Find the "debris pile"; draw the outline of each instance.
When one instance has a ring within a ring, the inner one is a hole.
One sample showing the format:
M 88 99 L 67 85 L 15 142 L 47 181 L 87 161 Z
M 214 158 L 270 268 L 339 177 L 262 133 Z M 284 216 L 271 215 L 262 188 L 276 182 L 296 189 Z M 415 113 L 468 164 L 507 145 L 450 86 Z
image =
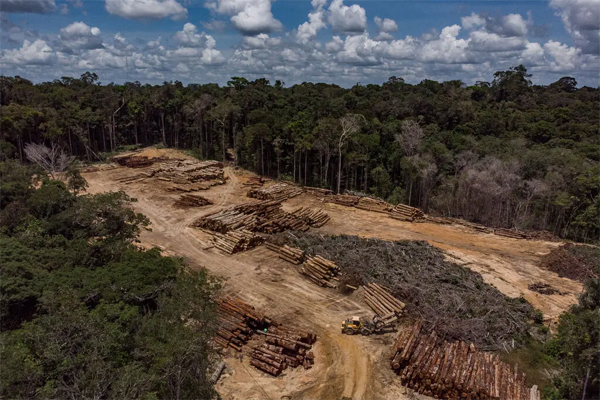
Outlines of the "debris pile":
M 255 247 L 263 243 L 264 239 L 261 237 L 249 231 L 241 229 L 227 232 L 228 233 L 223 234 L 216 232 L 214 233 L 211 239 L 213 246 L 229 255 L 244 251 Z
M 298 209 L 294 210 L 291 214 L 306 222 L 309 225 L 313 227 L 321 227 L 327 223 L 330 219 L 329 215 L 325 213 L 319 209 L 313 209 L 301 207 Z
M 557 273 L 559 276 L 582 282 L 589 278 L 596 278 L 600 277 L 600 249 L 591 246 L 581 245 L 576 245 L 567 243 L 558 247 L 544 257 L 540 263 L 540 267 Z
M 336 288 L 338 284 L 331 281 L 339 281 L 338 275 L 340 275 L 340 268 L 335 263 L 320 256 L 316 255 L 317 256 L 307 256 L 300 271 L 302 275 L 306 276 L 309 280 L 318 285 L 325 287 Z
M 174 204 L 174 205 L 181 208 L 198 207 L 204 206 L 212 204 L 210 200 L 198 195 L 185 194 L 180 196 L 178 200 Z
M 346 235 L 334 236 L 303 232 L 288 232 L 277 236 L 281 242 L 305 251 L 307 256 L 319 255 L 335 263 L 343 274 L 340 278 L 340 289 L 349 284 L 354 287 L 374 283 L 387 287 L 392 296 L 406 304 L 405 313 L 410 316 L 422 318 L 427 329 L 435 329 L 445 340 L 460 340 L 474 343 L 482 349 L 502 349 L 504 344 L 511 343 L 514 337 L 518 343 L 520 333 L 527 333 L 529 320 L 533 317 L 533 307 L 522 299 L 508 297 L 486 283 L 480 274 L 462 266 L 447 261 L 442 251 L 422 241 L 390 241 Z
M 307 231 L 310 226 L 321 226 L 330 218 L 320 211 L 314 211 L 312 210 L 301 212 L 297 215 L 283 211 L 280 201 L 273 201 L 265 200 L 263 201 L 246 203 L 236 206 L 218 211 L 204 216 L 197 220 L 194 226 L 222 233 L 225 233 L 231 230 L 244 229 L 255 232 L 270 233 L 277 233 L 289 230 Z
M 280 258 L 293 264 L 298 265 L 302 263 L 304 258 L 304 253 L 301 249 L 293 248 L 287 245 L 279 246 L 273 243 L 266 241 L 266 247 L 270 250 L 276 252 Z
M 384 213 L 390 211 L 392 206 L 388 203 L 380 199 L 376 199 L 368 197 L 361 197 L 358 202 L 356 208 L 362 209 L 364 210 L 377 212 Z
M 255 198 L 262 200 L 273 200 L 281 202 L 286 200 L 297 196 L 303 193 L 303 189 L 286 183 L 277 183 L 273 185 L 265 188 L 261 188 L 251 189 L 247 194 L 248 197 Z
M 311 368 L 314 363 L 314 355 L 311 350 L 318 337 L 314 333 L 288 327 L 278 323 L 265 316 L 261 315 L 251 306 L 237 299 L 224 299 L 219 302 L 219 320 L 220 324 L 214 339 L 215 343 L 225 348 L 231 348 L 241 353 L 243 348 L 253 337 L 260 341 L 250 351 L 250 363 L 257 368 L 274 376 L 277 376 L 288 367 L 295 368 L 302 365 L 305 369 Z
M 540 400 L 540 393 L 536 386 L 527 389 L 524 374 L 518 372 L 517 366 L 512 372 L 510 365 L 500 361 L 498 356 L 478 350 L 474 345 L 459 341 L 450 343 L 440 340 L 435 332 L 428 333 L 423 330 L 420 322 L 398 334 L 391 359 L 391 366 L 400 377 L 403 385 L 415 389 L 418 393 L 433 397 L 454 400 L 465 399 Z
M 388 215 L 392 218 L 404 221 L 412 222 L 416 220 L 420 220 L 424 218 L 425 214 L 420 209 L 401 204 L 398 204 L 391 209 Z
M 373 311 L 385 321 L 393 322 L 402 312 L 405 306 L 405 304 L 391 295 L 388 289 L 375 283 L 369 283 L 363 287 L 363 294 L 365 302 L 371 307 Z
M 548 284 L 540 282 L 536 282 L 529 285 L 528 284 L 528 289 L 544 295 L 550 295 L 557 294 L 561 295 L 566 294 Z

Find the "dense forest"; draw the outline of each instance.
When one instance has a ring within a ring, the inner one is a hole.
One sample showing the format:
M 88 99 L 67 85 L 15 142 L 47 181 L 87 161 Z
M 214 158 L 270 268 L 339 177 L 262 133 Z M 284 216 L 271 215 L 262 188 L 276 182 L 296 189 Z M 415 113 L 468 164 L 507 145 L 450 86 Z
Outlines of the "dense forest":
M 356 85 L 348 90 L 335 85 L 306 83 L 286 88 L 283 82 L 233 77 L 225 88 L 214 84 L 192 84 L 185 86 L 180 82 L 167 82 L 159 86 L 131 83 L 101 85 L 96 74 L 87 72 L 80 79 L 66 78 L 36 85 L 19 77 L 1 77 L 1 157 L 25 159 L 23 148 L 28 143 L 53 143 L 92 163 L 125 146 L 157 144 L 191 150 L 197 157 L 223 159 L 234 153 L 235 163 L 264 175 L 292 180 L 301 184 L 374 195 L 395 203 L 403 203 L 423 208 L 427 213 L 463 218 L 490 226 L 551 231 L 560 237 L 596 243 L 600 238 L 600 90 L 588 87 L 577 88 L 576 79 L 567 76 L 547 86 L 533 85 L 526 68 L 520 66 L 495 73 L 492 81 L 467 86 L 460 81 L 440 82 L 425 80 L 413 86 L 394 76 L 381 85 Z
M 68 187 L 63 181 L 31 178 L 42 175 L 32 167 L 10 161 L 0 163 L 1 192 L 0 213 L 0 399 L 34 398 L 83 399 L 135 398 L 208 399 L 216 397 L 208 375 L 212 351 L 211 342 L 216 323 L 213 296 L 219 283 L 205 273 L 185 270 L 181 260 L 162 256 L 158 249 L 140 251 L 133 244 L 140 230 L 149 224 L 147 218 L 131 210 L 131 199 L 123 191 L 88 196 L 80 192 L 87 184 L 76 171 L 69 171 Z

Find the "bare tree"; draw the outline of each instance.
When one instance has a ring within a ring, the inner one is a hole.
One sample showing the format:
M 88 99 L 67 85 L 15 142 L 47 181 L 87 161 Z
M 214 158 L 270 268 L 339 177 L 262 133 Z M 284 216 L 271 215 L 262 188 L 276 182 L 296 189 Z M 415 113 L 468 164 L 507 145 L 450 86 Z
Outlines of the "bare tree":
M 338 155 L 339 157 L 338 162 L 337 193 L 340 194 L 341 182 L 342 153 L 342 149 L 345 145 L 350 137 L 359 131 L 360 129 L 361 122 L 365 120 L 364 116 L 357 114 L 347 114 L 340 118 L 341 131 L 337 141 Z
M 54 173 L 65 171 L 67 167 L 71 164 L 75 157 L 68 155 L 63 149 L 63 148 L 53 143 L 50 147 L 40 144 L 29 143 L 25 145 L 24 150 L 27 158 L 41 167 L 54 178 Z
M 421 144 L 422 139 L 424 135 L 423 131 L 418 122 L 410 120 L 405 120 L 402 125 L 402 129 L 401 133 L 395 136 L 396 141 L 401 145 L 404 152 L 407 157 L 410 157 L 416 154 Z

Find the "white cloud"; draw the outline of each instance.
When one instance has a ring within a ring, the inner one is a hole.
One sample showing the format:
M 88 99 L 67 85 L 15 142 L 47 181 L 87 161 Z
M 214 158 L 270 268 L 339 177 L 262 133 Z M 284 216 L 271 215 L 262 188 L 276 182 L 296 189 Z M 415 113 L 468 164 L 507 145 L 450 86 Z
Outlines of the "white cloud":
M 209 35 L 207 35 L 203 32 L 198 34 L 197 27 L 193 24 L 188 22 L 184 26 L 182 30 L 175 33 L 173 37 L 177 42 L 186 47 L 205 47 L 207 44 L 207 38 L 213 38 Z
M 554 60 L 550 62 L 549 66 L 552 71 L 572 71 L 577 67 L 580 50 L 574 47 L 570 47 L 565 44 L 550 40 L 544 46 L 544 52 Z
M 375 16 L 374 20 L 376 24 L 379 28 L 380 32 L 385 32 L 389 33 L 398 31 L 398 27 L 397 23 L 393 20 L 386 18 L 382 19 L 382 18 Z
M 211 0 L 206 3 L 206 7 L 217 13 L 231 16 L 231 21 L 236 29 L 238 29 L 242 34 L 251 36 L 262 33 L 269 33 L 283 30 L 283 26 L 280 21 L 274 18 L 271 9 L 271 0 Z
M 198 33 L 197 27 L 191 23 L 186 23 L 181 31 L 178 31 L 174 36 L 175 41 L 181 45 L 174 50 L 167 51 L 167 55 L 171 56 L 187 58 L 193 57 L 198 58 L 201 64 L 222 64 L 225 60 L 219 49 L 215 49 L 216 45 L 216 41 L 212 36 L 205 33 Z
M 310 19 L 299 26 L 296 34 L 296 38 L 299 43 L 304 44 L 308 43 L 317 36 L 318 31 L 326 27 L 326 13 L 323 8 L 326 3 L 326 0 L 313 0 L 312 3 L 314 9 L 308 16 Z
M 208 22 L 201 22 L 202 26 L 206 29 L 220 32 L 224 30 L 226 25 L 224 21 L 212 19 Z
M 469 16 L 461 17 L 461 24 L 464 29 L 468 30 L 479 29 L 484 31 L 494 33 L 506 37 L 523 37 L 527 35 L 528 31 L 528 27 L 533 21 L 523 19 L 523 17 L 519 14 L 511 14 L 500 16 L 495 18 L 474 13 Z
M 414 59 L 417 52 L 418 46 L 418 40 L 412 37 L 408 36 L 402 40 L 395 40 L 389 43 L 382 43 L 378 45 L 377 50 L 385 57 L 398 60 L 408 59 Z
M 327 52 L 332 53 L 338 52 L 342 50 L 343 48 L 344 43 L 340 36 L 334 36 L 330 42 L 326 43 L 325 47 Z
M 352 34 L 357 34 L 366 31 L 367 27 L 367 18 L 365 9 L 356 4 L 350 6 L 346 6 L 343 4 L 343 0 L 333 0 L 329 7 L 329 22 L 331 25 L 334 32 Z
M 498 52 L 520 50 L 525 49 L 527 42 L 526 38 L 516 37 L 503 37 L 498 34 L 484 31 L 474 31 L 470 33 L 471 42 L 469 42 L 469 48 L 476 51 L 493 52 Z
M 73 22 L 73 23 L 63 28 L 61 28 L 59 37 L 63 46 L 68 50 L 86 50 L 99 48 L 103 47 L 100 28 L 95 27 L 91 27 L 82 22 Z
M 461 18 L 461 23 L 463 28 L 469 30 L 480 26 L 484 26 L 486 22 L 484 18 L 477 14 L 473 12 L 470 16 L 466 16 Z
M 575 41 L 577 46 L 581 47 L 584 52 L 590 54 L 600 54 L 600 0 L 551 0 L 550 6 L 557 10 L 557 14 L 561 17 L 566 30 L 572 36 Z
M 22 48 L 18 49 L 7 50 L 3 52 L 0 63 L 4 63 L 16 65 L 44 65 L 51 64 L 53 60 L 53 50 L 44 40 L 39 39 L 32 42 L 25 40 L 23 43 Z
M 259 34 L 259 35 L 251 37 L 248 36 L 243 38 L 243 44 L 244 48 L 249 49 L 265 49 L 274 47 L 280 45 L 283 41 L 279 38 L 272 38 L 268 36 L 270 35 L 264 34 Z
M 529 66 L 535 66 L 544 65 L 546 61 L 544 57 L 544 50 L 540 44 L 535 42 L 531 43 L 530 41 L 526 46 L 521 55 L 521 62 Z
M 347 36 L 344 42 L 342 50 L 337 53 L 335 57 L 338 62 L 354 65 L 367 66 L 377 65 L 381 64 L 381 60 L 377 56 L 374 51 L 380 42 L 370 39 L 368 33 L 365 33 L 361 35 L 351 35 Z
M 136 20 L 141 19 L 159 19 L 169 17 L 175 20 L 181 19 L 187 17 L 187 9 L 175 0 L 106 0 L 105 7 L 108 12 L 123 18 Z
M 460 25 L 453 25 L 444 28 L 437 39 L 425 43 L 420 49 L 418 56 L 419 60 L 424 62 L 457 63 L 467 63 L 471 61 L 467 53 L 468 41 L 464 39 L 456 39 L 461 29 Z
M 0 0 L 0 11 L 6 12 L 23 13 L 37 13 L 42 14 L 54 12 L 56 8 L 55 0 Z

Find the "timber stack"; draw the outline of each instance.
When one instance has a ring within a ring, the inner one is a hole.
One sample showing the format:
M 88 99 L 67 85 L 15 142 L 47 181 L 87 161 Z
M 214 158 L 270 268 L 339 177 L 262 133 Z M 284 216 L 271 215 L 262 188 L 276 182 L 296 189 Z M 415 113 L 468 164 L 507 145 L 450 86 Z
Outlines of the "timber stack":
M 513 238 L 518 239 L 529 239 L 529 237 L 526 232 L 519 231 L 515 229 L 494 229 L 494 234 L 505 237 Z
M 309 225 L 313 227 L 321 227 L 327 223 L 330 219 L 329 215 L 325 213 L 319 209 L 313 209 L 301 207 L 291 212 L 291 214 L 306 222 Z
M 293 264 L 298 265 L 302 263 L 304 259 L 304 253 L 301 249 L 291 247 L 287 245 L 279 246 L 269 242 L 266 242 L 266 247 L 270 250 L 278 253 L 278 257 Z
M 267 180 L 262 177 L 258 176 L 253 176 L 249 178 L 248 178 L 246 182 L 242 184 L 244 185 L 242 186 L 250 187 L 254 189 L 257 188 L 262 187 L 263 185 L 266 181 Z
M 375 313 L 381 317 L 384 322 L 388 322 L 390 323 L 396 321 L 401 314 L 405 306 L 405 304 L 391 295 L 391 293 L 385 288 L 375 283 L 369 283 L 363 287 L 363 292 L 364 300 Z
M 404 221 L 415 222 L 413 221 L 423 219 L 425 215 L 422 210 L 402 204 L 398 204 L 391 209 L 388 215 L 392 218 Z
M 262 330 L 269 327 L 272 321 L 268 318 L 257 313 L 253 306 L 236 299 L 225 299 L 218 301 L 219 305 L 218 313 L 219 315 L 219 327 L 216 333 L 215 342 L 225 348 L 229 347 L 242 352 L 242 346 L 246 344 L 251 338 L 255 330 Z
M 241 229 L 242 230 L 235 230 L 222 234 L 217 232 L 213 233 L 211 240 L 214 246 L 215 247 L 229 255 L 244 251 L 255 247 L 263 243 L 264 239 L 261 237 L 249 231 Z
M 212 204 L 210 200 L 198 195 L 185 194 L 180 196 L 178 200 L 174 204 L 174 205 L 181 208 L 198 207 L 204 206 Z
M 311 349 L 317 337 L 314 333 L 289 328 L 279 324 L 274 323 L 265 331 L 258 330 L 255 332 L 262 335 L 265 341 L 254 347 L 252 351 L 250 363 L 258 369 L 274 376 L 280 375 L 282 371 L 289 367 L 294 368 L 301 366 L 306 369 L 310 369 L 314 363 L 314 355 Z
M 327 202 L 349 207 L 353 207 L 357 205 L 359 201 L 360 197 L 351 195 L 343 195 L 337 194 L 339 195 L 335 195 L 327 197 L 326 200 Z
M 361 197 L 358 202 L 356 208 L 362 209 L 364 210 L 377 212 L 384 213 L 389 212 L 393 206 L 386 202 L 380 199 L 376 199 L 368 197 Z
M 318 255 L 313 257 L 307 255 L 300 271 L 302 275 L 303 275 L 312 282 L 320 286 L 332 288 L 337 288 L 337 281 L 339 281 L 340 269 L 335 263 Z
M 247 194 L 248 197 L 255 198 L 262 200 L 273 200 L 281 202 L 286 200 L 297 196 L 303 193 L 303 189 L 286 183 L 277 183 L 273 185 L 265 188 L 251 189 Z
M 535 385 L 529 389 L 525 384 L 525 375 L 518 372 L 518 366 L 512 371 L 510 365 L 500 361 L 498 355 L 480 351 L 472 344 L 460 341 L 450 343 L 439 339 L 434 331 L 428 333 L 422 330 L 422 323 L 417 323 L 399 334 L 394 346 L 391 358 L 391 366 L 400 377 L 403 385 L 412 388 L 421 394 L 432 397 L 453 400 L 465 399 L 492 400 L 540 400 L 540 393 Z
M 141 168 L 149 166 L 154 164 L 158 159 L 150 159 L 145 156 L 122 156 L 118 157 L 112 157 L 119 165 L 124 166 L 130 168 Z
M 304 187 L 306 193 L 315 196 L 329 196 L 335 194 L 332 190 L 320 188 L 312 187 Z

